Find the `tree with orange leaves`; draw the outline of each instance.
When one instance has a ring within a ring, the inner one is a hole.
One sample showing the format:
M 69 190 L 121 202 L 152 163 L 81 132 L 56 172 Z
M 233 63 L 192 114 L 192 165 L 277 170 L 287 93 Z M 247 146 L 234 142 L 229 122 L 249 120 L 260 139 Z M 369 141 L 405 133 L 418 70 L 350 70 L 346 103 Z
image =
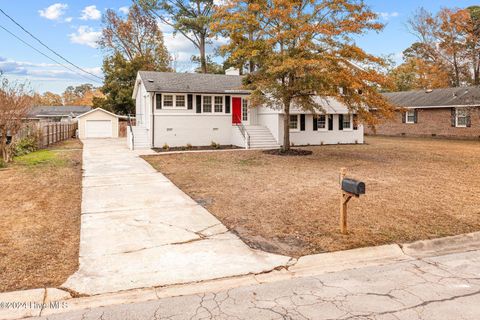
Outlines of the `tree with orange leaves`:
M 391 116 L 394 107 L 388 103 L 378 91 L 379 86 L 388 86 L 388 78 L 377 70 L 384 66 L 384 60 L 365 52 L 356 45 L 352 37 L 370 31 L 380 31 L 384 26 L 376 21 L 377 15 L 368 8 L 361 0 L 226 0 L 217 8 L 216 21 L 213 28 L 231 39 L 229 43 L 220 49 L 230 62 L 254 61 L 256 70 L 246 76 L 245 85 L 252 90 L 250 98 L 252 107 L 263 105 L 282 108 L 284 116 L 283 152 L 288 152 L 290 148 L 289 123 L 290 108 L 294 106 L 305 111 L 324 112 L 322 105 L 315 97 L 334 97 L 345 104 L 352 112 L 356 112 L 364 122 L 375 125 L 376 119 L 368 110 L 368 106 L 374 106 L 382 116 Z M 344 88 L 342 95 L 339 87 Z
M 435 15 L 422 8 L 417 11 L 408 23 L 411 32 L 418 37 L 419 41 L 416 45 L 421 45 L 422 49 L 427 61 L 430 60 L 434 65 L 439 66 L 448 71 L 448 77 L 450 82 L 450 86 L 457 87 L 463 85 L 473 84 L 476 85 L 480 84 L 480 7 L 474 6 L 466 9 L 457 9 L 444 8 Z

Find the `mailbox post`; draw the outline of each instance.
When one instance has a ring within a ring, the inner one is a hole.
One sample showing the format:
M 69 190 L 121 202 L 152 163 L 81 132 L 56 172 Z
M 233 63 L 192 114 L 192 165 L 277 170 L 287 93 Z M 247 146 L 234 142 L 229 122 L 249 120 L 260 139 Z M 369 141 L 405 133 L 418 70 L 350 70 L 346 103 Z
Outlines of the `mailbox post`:
M 347 205 L 351 198 L 354 197 L 358 198 L 361 194 L 365 194 L 365 183 L 351 179 L 346 179 L 346 168 L 341 168 L 339 181 L 340 183 L 340 188 L 341 192 L 340 197 L 340 229 L 342 234 L 347 234 Z

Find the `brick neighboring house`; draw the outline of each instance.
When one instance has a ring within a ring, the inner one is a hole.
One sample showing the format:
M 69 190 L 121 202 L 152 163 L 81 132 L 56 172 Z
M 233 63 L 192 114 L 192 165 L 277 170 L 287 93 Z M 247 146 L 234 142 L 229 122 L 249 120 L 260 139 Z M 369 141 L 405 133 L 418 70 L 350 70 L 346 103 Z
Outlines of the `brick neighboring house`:
M 394 104 L 405 109 L 397 112 L 392 120 L 386 120 L 376 127 L 376 135 L 405 136 L 431 136 L 467 139 L 476 139 L 480 138 L 480 87 L 465 87 L 461 88 L 451 88 L 402 92 L 386 93 L 383 95 Z M 371 128 L 365 128 L 367 134 L 373 135 L 375 134 Z

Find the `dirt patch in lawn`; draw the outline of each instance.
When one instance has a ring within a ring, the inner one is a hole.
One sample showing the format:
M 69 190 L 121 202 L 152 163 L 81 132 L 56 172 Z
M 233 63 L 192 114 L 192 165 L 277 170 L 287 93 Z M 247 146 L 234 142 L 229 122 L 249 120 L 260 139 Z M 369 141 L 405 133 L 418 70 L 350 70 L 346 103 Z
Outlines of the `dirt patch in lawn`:
M 38 151 L 15 159 L 14 163 L 0 171 L 1 190 L 0 205 L 1 214 L 0 225 L 0 291 L 8 291 L 44 287 L 55 287 L 60 285 L 73 273 L 78 269 L 78 260 L 80 229 L 82 143 L 77 140 L 71 139 L 52 146 L 48 149 Z
M 366 145 L 343 145 L 308 147 L 303 149 L 314 151 L 312 155 L 300 157 L 285 157 L 265 154 L 261 151 L 180 154 L 144 157 L 156 168 L 167 176 L 185 192 L 201 203 L 252 247 L 293 256 L 399 242 L 405 242 L 476 231 L 480 230 L 480 143 L 475 141 L 460 141 L 425 139 L 368 137 Z M 338 174 L 341 167 L 348 167 L 349 177 L 361 179 L 366 183 L 367 194 L 360 199 L 352 199 L 349 204 L 349 235 L 340 235 L 338 226 L 339 208 Z

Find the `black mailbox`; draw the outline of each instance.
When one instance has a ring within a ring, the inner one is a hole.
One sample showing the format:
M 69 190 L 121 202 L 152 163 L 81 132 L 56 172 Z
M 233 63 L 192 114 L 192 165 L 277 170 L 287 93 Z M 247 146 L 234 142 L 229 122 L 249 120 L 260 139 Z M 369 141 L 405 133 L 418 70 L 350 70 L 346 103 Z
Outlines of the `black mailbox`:
M 344 191 L 355 195 L 358 196 L 362 194 L 365 194 L 365 183 L 363 182 L 351 179 L 346 178 L 342 180 L 342 190 Z

